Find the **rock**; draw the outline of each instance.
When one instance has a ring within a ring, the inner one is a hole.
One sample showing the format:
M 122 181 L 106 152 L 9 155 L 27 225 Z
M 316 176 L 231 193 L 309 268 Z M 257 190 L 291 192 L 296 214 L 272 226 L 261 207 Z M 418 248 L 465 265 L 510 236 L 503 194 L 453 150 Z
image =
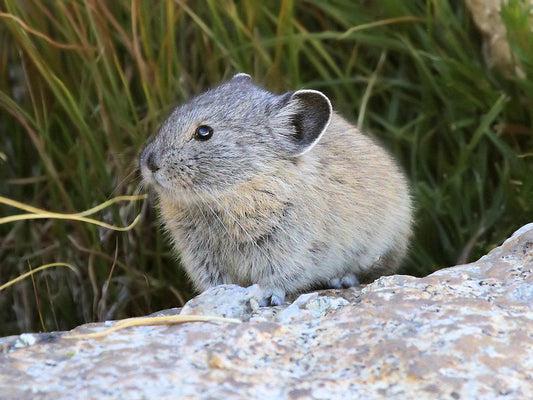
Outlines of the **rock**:
M 322 291 L 302 295 L 290 305 L 256 309 L 257 288 L 219 287 L 192 300 L 184 310 L 240 318 L 246 322 L 238 324 L 196 322 L 170 326 L 133 327 L 114 332 L 100 339 L 67 339 L 64 332 L 48 334 L 28 334 L 0 339 L 0 398 L 5 399 L 54 399 L 81 398 L 242 399 L 332 399 L 339 398 L 530 399 L 533 389 L 533 223 L 518 231 L 504 243 L 476 262 L 440 270 L 424 278 L 397 275 L 384 277 L 362 288 Z M 103 330 L 103 324 L 89 324 L 76 328 L 76 333 Z
M 349 302 L 342 298 L 338 298 L 323 296 L 319 296 L 317 292 L 304 294 L 299 297 L 291 304 L 280 312 L 277 316 L 276 320 L 282 323 L 289 323 L 294 319 L 318 319 L 336 309 L 349 304 Z
M 253 313 L 259 309 L 259 303 L 263 297 L 261 288 L 257 284 L 247 288 L 243 288 L 237 285 L 220 285 L 210 289 L 192 299 L 186 303 L 181 311 L 180 315 L 193 315 L 216 316 L 227 318 L 237 318 L 246 321 L 250 319 Z
M 473 20 L 483 38 L 483 48 L 485 60 L 490 67 L 494 66 L 500 70 L 503 74 L 509 78 L 516 76 L 522 79 L 526 77 L 525 73 L 522 67 L 516 60 L 509 45 L 505 26 L 500 15 L 501 3 L 506 0 L 464 0 L 470 12 Z M 533 6 L 533 0 L 525 0 L 531 6 Z

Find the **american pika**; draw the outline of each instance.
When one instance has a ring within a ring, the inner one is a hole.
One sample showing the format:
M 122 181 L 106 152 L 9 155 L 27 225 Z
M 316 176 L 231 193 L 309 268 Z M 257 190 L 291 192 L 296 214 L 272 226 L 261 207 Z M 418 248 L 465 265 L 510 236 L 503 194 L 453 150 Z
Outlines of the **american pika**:
M 183 265 L 196 287 L 202 291 L 217 284 L 234 283 L 244 287 L 258 282 L 264 292 L 263 305 L 281 305 L 287 295 L 318 287 L 347 287 L 395 272 L 406 252 L 412 226 L 412 208 L 407 181 L 395 162 L 380 146 L 334 112 L 328 98 L 317 90 L 301 90 L 275 95 L 255 85 L 249 75 L 237 74 L 232 79 L 176 108 L 162 125 L 154 140 L 147 145 L 140 158 L 142 174 L 146 182 L 154 186 L 158 194 L 162 218 L 172 238 Z

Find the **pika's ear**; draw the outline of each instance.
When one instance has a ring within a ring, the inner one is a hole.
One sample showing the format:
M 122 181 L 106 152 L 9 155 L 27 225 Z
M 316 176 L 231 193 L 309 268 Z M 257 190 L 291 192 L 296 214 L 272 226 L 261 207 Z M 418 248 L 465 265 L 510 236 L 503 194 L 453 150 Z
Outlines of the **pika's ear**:
M 300 90 L 286 94 L 283 98 L 284 106 L 278 111 L 278 126 L 283 125 L 282 132 L 287 132 L 289 150 L 294 156 L 298 156 L 310 150 L 319 140 L 327 128 L 330 122 L 332 114 L 332 108 L 331 103 L 327 97 L 321 92 L 314 90 Z
M 245 73 L 236 73 L 231 80 L 234 81 L 250 82 L 252 81 L 252 77 L 249 75 Z

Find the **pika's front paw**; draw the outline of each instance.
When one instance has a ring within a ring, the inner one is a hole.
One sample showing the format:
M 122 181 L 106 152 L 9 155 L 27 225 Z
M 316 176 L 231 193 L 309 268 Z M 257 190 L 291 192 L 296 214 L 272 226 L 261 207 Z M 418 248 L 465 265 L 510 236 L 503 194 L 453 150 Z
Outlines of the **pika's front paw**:
M 285 300 L 285 292 L 280 290 L 269 291 L 265 290 L 264 292 L 264 296 L 260 303 L 259 302 L 260 307 L 274 306 L 278 306 L 283 304 Z

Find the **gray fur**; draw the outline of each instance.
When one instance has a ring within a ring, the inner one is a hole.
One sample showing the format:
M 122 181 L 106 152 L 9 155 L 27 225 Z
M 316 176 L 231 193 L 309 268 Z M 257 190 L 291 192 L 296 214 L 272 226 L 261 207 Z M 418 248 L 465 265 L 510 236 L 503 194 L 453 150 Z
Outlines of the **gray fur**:
M 407 249 L 412 223 L 411 201 L 406 179 L 390 156 L 373 141 L 332 111 L 330 101 L 321 92 L 305 90 L 275 95 L 256 86 L 247 74 L 238 74 L 231 80 L 192 99 L 176 109 L 163 124 L 154 140 L 146 146 L 141 156 L 141 168 L 145 181 L 154 186 L 159 196 L 162 217 L 188 274 L 200 291 L 225 282 L 247 286 L 258 282 L 265 292 L 265 304 L 282 304 L 286 294 L 296 293 L 318 286 L 342 287 L 357 284 L 358 280 L 369 281 L 378 276 L 395 272 Z M 200 124 L 213 127 L 213 137 L 204 141 L 196 139 L 194 132 Z

